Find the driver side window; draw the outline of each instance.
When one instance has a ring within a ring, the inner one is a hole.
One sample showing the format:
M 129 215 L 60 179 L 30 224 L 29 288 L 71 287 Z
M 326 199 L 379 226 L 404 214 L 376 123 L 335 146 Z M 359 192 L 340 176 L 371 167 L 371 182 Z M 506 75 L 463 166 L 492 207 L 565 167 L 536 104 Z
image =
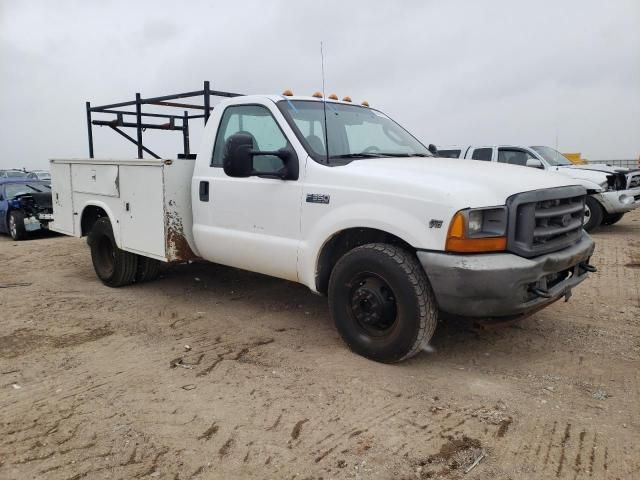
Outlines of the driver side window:
M 290 148 L 288 141 L 268 109 L 258 105 L 228 106 L 222 117 L 216 137 L 211 163 L 212 167 L 222 167 L 225 147 L 225 142 L 233 135 L 237 133 L 245 133 L 251 135 L 253 142 L 253 149 L 261 151 L 274 151 L 284 148 Z M 284 167 L 282 159 L 273 155 L 259 155 L 254 157 L 254 168 L 263 172 L 277 172 Z
M 523 150 L 518 149 L 504 148 L 499 148 L 498 153 L 498 162 L 523 166 L 527 166 L 527 161 L 531 159 L 535 159 L 535 157 L 529 153 Z

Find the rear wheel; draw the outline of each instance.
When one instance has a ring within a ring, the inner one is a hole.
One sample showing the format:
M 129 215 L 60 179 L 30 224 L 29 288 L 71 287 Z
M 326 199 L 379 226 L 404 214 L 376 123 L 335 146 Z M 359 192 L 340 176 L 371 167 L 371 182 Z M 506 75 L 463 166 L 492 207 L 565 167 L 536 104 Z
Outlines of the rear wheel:
M 25 227 L 24 220 L 24 213 L 19 210 L 14 210 L 10 212 L 8 222 L 9 232 L 13 240 L 18 241 L 26 239 L 28 235 Z
M 622 219 L 624 214 L 625 213 L 616 213 L 614 214 L 607 214 L 605 215 L 603 220 L 603 224 L 608 225 L 612 225 L 616 223 Z
M 354 352 L 373 360 L 386 363 L 398 362 L 414 356 L 432 336 L 437 323 L 438 310 L 431 287 L 424 272 L 415 255 L 399 247 L 381 243 L 364 245 L 351 250 L 338 261 L 331 274 L 328 293 L 330 309 L 337 328 L 343 339 Z
M 142 256 L 138 256 L 137 263 L 137 268 L 135 278 L 135 282 L 145 282 L 155 280 L 158 276 L 160 272 L 161 262 L 157 260 L 147 257 Z
M 115 241 L 111 224 L 108 218 L 102 217 L 95 222 L 89 235 L 88 242 L 90 246 L 93 265 L 97 275 L 104 284 L 111 287 L 118 287 L 128 285 L 134 282 L 136 277 L 138 259 L 136 255 L 122 250 L 118 248 Z
M 583 223 L 583 228 L 587 231 L 591 231 L 595 229 L 600 226 L 603 220 L 604 212 L 599 202 L 590 196 L 586 196 L 585 211 Z

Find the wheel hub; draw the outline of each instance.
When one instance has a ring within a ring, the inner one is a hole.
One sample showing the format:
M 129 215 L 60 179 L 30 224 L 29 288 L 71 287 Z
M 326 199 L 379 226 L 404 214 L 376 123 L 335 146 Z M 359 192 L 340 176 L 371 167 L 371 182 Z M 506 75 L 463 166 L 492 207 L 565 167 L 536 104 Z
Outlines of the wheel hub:
M 395 299 L 393 294 L 390 288 L 385 281 L 375 276 L 365 276 L 364 278 L 360 278 L 352 289 L 351 300 L 351 309 L 353 316 L 363 329 L 372 334 L 382 334 L 387 332 L 395 322 L 397 314 Z

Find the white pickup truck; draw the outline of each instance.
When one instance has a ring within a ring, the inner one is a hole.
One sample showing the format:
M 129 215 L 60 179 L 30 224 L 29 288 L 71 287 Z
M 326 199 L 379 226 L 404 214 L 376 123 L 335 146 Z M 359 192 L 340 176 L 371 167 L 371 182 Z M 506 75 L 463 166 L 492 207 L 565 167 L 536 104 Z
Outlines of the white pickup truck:
M 615 224 L 628 212 L 640 206 L 640 169 L 633 170 L 613 167 L 603 164 L 575 165 L 553 148 L 546 146 L 532 146 L 501 145 L 497 146 L 450 146 L 438 148 L 438 155 L 442 157 L 490 161 L 531 167 L 561 174 L 569 177 L 572 181 L 585 187 L 588 194 L 584 219 L 584 229 L 591 232 L 602 224 L 609 225 Z
M 343 339 L 354 352 L 380 362 L 397 362 L 415 355 L 431 338 L 440 312 L 469 317 L 516 318 L 531 314 L 570 293 L 595 268 L 588 263 L 595 245 L 582 226 L 586 190 L 562 177 L 507 165 L 472 162 L 459 163 L 433 157 L 426 147 L 381 111 L 349 102 L 287 95 L 254 95 L 229 98 L 216 105 L 207 123 L 197 159 L 68 160 L 51 159 L 55 230 L 78 237 L 87 235 L 95 271 L 105 285 L 117 287 L 154 278 L 160 262 L 179 262 L 199 258 L 304 284 L 314 292 L 328 296 L 330 312 Z

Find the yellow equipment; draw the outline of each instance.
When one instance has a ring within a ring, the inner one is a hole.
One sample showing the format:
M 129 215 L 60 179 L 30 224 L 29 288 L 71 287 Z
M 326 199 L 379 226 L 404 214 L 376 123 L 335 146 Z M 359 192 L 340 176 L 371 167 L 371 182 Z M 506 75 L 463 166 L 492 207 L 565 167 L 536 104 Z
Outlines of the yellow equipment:
M 577 153 L 562 153 L 563 157 L 564 156 L 570 161 L 574 164 L 580 165 L 582 164 L 586 164 L 587 162 L 581 158 L 581 153 L 579 152 Z

